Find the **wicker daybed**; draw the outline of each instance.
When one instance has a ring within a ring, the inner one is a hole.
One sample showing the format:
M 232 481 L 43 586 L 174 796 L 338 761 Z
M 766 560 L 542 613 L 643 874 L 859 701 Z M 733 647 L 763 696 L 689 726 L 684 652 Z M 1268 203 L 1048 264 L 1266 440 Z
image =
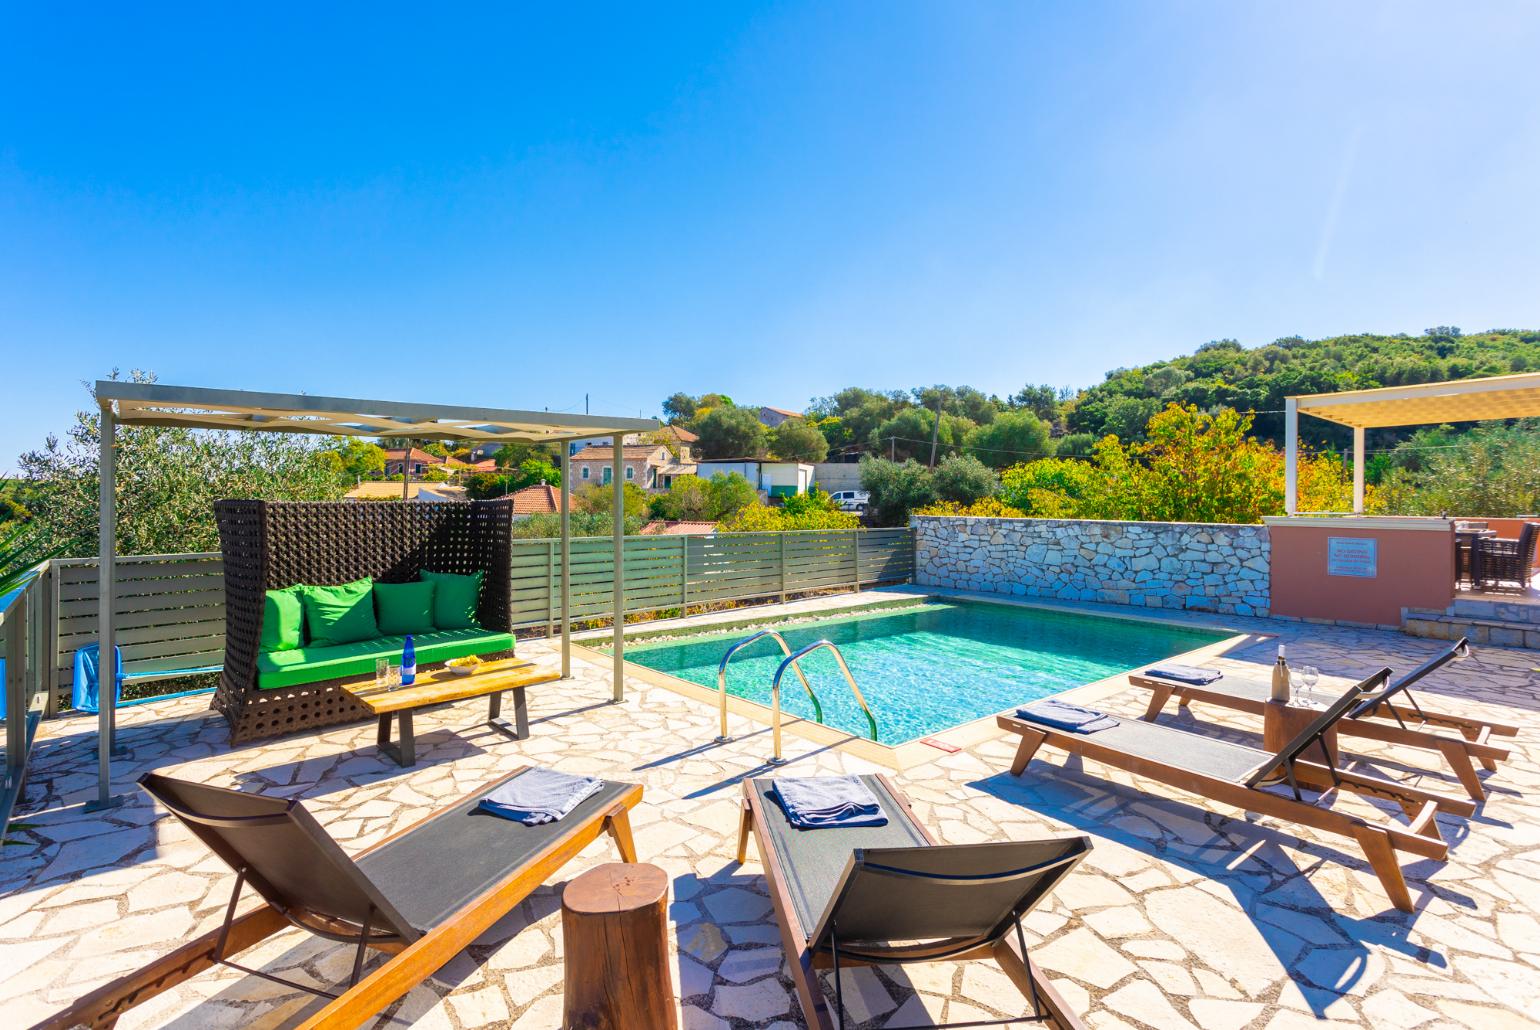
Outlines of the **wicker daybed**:
M 477 607 L 480 637 L 453 645 L 458 652 L 498 656 L 512 651 L 510 595 L 511 502 L 278 502 L 228 499 L 214 504 L 223 555 L 226 601 L 225 663 L 212 705 L 230 722 L 233 743 L 373 718 L 341 685 L 360 678 L 357 667 L 342 676 L 294 684 L 293 669 L 274 676 L 261 651 L 265 592 L 302 584 L 330 587 L 369 577 L 380 583 L 411 583 L 425 570 L 466 575 L 483 572 Z M 433 640 L 419 639 L 419 660 L 432 654 Z M 316 663 L 316 677 L 342 666 Z M 381 639 L 381 650 L 399 649 L 399 640 Z

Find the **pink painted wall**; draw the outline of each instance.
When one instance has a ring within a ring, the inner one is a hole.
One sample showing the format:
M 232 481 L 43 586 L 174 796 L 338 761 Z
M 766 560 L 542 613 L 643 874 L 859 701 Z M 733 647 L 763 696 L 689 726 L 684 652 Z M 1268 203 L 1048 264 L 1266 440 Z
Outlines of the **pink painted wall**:
M 1452 532 L 1421 529 L 1366 529 L 1277 523 L 1270 525 L 1271 555 L 1271 611 L 1278 615 L 1400 626 L 1402 607 L 1444 609 L 1453 601 L 1455 572 Z M 1377 539 L 1377 575 L 1370 579 L 1326 574 L 1329 537 L 1356 537 Z

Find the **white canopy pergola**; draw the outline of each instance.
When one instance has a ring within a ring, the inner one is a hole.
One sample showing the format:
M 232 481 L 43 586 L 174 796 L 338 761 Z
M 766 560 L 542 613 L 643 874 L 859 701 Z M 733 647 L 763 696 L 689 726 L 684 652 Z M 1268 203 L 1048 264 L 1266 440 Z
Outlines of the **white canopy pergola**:
M 1290 397 L 1286 399 L 1286 514 L 1297 513 L 1298 418 L 1302 413 L 1353 428 L 1354 514 L 1364 512 L 1365 429 L 1530 417 L 1540 417 L 1540 373 L 1521 374 L 1405 386 Z
M 614 595 L 613 700 L 623 701 L 623 566 L 624 510 L 623 442 L 625 434 L 658 430 L 657 420 L 345 398 L 182 387 L 117 381 L 97 381 L 95 391 L 100 410 L 100 486 L 99 645 L 103 668 L 113 669 L 115 560 L 116 556 L 115 431 L 118 424 L 200 429 L 278 432 L 365 437 L 404 441 L 432 440 L 459 443 L 498 442 L 558 443 L 611 434 L 614 451 Z M 95 807 L 109 807 L 119 802 L 111 796 L 110 777 L 116 693 L 110 684 L 99 691 L 99 785 Z M 570 529 L 569 490 L 560 492 L 561 544 L 562 677 L 570 677 Z M 561 469 L 564 487 L 570 480 L 569 447 L 561 446 Z

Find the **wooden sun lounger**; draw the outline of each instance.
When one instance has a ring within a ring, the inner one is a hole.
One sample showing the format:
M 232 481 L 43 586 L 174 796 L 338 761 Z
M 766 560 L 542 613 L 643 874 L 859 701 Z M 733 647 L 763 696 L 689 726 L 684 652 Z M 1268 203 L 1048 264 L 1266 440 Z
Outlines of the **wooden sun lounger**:
M 1367 696 L 1335 725 L 1338 733 L 1439 753 L 1472 799 L 1484 800 L 1487 793 L 1474 766 L 1478 761 L 1487 771 L 1495 771 L 1497 763 L 1510 757 L 1510 750 L 1490 743 L 1492 735 L 1515 736 L 1517 726 L 1428 711 L 1410 697 L 1410 686 L 1439 667 L 1468 654 L 1468 646 L 1463 639 L 1376 695 Z M 1144 719 L 1153 721 L 1173 696 L 1183 708 L 1196 701 L 1260 716 L 1264 714 L 1270 697 L 1270 669 L 1252 675 L 1238 674 L 1227 668 L 1223 679 L 1201 686 L 1133 673 L 1128 678 L 1131 685 L 1152 691 Z M 1460 735 L 1437 732 L 1440 727 L 1456 729 Z M 1395 704 L 1396 697 L 1403 697 L 1409 705 Z
M 1351 839 L 1358 844 L 1394 906 L 1403 911 L 1415 910 L 1397 856 L 1398 851 L 1441 861 L 1447 859 L 1448 845 L 1440 836 L 1435 816 L 1440 812 L 1469 817 L 1476 810 L 1473 802 L 1303 760 L 1301 756 L 1316 746 L 1326 731 L 1364 694 L 1361 684 L 1348 691 L 1282 750 L 1275 754 L 1160 724 L 1122 718 L 1116 726 L 1085 735 L 1010 715 L 997 716 L 998 726 L 1022 738 L 1011 766 L 1012 775 L 1021 775 L 1036 752 L 1045 744 L 1249 812 L 1269 816 Z M 1336 790 L 1393 801 L 1409 816 L 1409 824 L 1373 821 L 1323 805 Z M 1317 803 L 1306 802 L 1299 789 L 1302 784 L 1322 791 Z M 1293 789 L 1293 797 L 1266 788 L 1286 780 Z M 1372 683 L 1389 674 L 1386 670 L 1365 683 Z
M 146 774 L 139 782 L 239 873 L 223 925 L 144 967 L 89 993 L 68 1009 L 38 1024 L 36 1030 L 61 1030 L 77 1026 L 111 1028 L 126 1011 L 218 964 L 332 999 L 298 1026 L 355 1029 L 427 978 L 530 895 L 602 833 L 611 835 L 624 861 L 637 862 L 628 813 L 642 798 L 641 785 L 610 783 L 559 821 L 533 827 L 475 810 L 480 797 L 527 768 L 522 767 L 350 858 L 298 803 Z M 234 957 L 291 925 L 356 948 L 351 982 L 342 993 L 323 992 L 233 962 Z M 360 979 L 367 948 L 387 953 L 391 957 Z M 244 886 L 261 896 L 262 905 L 236 916 Z
M 840 968 L 851 966 L 992 958 L 1034 1009 L 1023 1021 L 1058 1030 L 1083 1030 L 1083 1024 L 1029 958 L 1019 923 L 1089 851 L 1090 839 L 1082 835 L 1030 841 L 941 846 L 913 816 L 909 801 L 885 776 L 861 776 L 889 819 L 886 826 L 799 830 L 790 824 L 781 805 L 770 795 L 773 779 L 746 781 L 737 859 L 746 862 L 749 836 L 755 837 L 801 1008 L 811 1030 L 832 1030 L 843 1025 Z M 833 970 L 834 1004 L 831 1008 L 816 971 Z

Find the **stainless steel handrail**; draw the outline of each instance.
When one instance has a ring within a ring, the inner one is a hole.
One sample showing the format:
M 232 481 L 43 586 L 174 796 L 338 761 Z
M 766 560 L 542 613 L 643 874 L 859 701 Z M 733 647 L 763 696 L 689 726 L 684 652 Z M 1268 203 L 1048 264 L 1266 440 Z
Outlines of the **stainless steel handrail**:
M 726 671 L 731 658 L 740 650 L 766 636 L 773 638 L 779 645 L 783 653 L 789 657 L 792 651 L 780 633 L 772 629 L 763 629 L 731 645 L 720 662 L 717 677 L 720 714 L 720 734 L 716 739 L 716 743 L 726 743 L 734 739 L 728 735 L 728 711 L 726 685 Z M 823 723 L 821 706 L 801 668 L 793 666 L 814 707 L 816 721 Z
M 878 734 L 877 722 L 837 646 L 829 639 L 821 639 L 788 655 L 778 668 L 772 682 L 772 722 L 773 754 L 768 764 L 773 765 L 784 764 L 785 760 L 781 754 L 781 728 L 780 683 L 785 670 L 789 667 L 795 669 L 806 685 L 806 679 L 798 663 L 801 658 L 821 648 L 828 648 L 834 655 L 841 671 L 868 721 L 872 740 L 876 742 Z M 823 722 L 820 714 L 819 723 Z

